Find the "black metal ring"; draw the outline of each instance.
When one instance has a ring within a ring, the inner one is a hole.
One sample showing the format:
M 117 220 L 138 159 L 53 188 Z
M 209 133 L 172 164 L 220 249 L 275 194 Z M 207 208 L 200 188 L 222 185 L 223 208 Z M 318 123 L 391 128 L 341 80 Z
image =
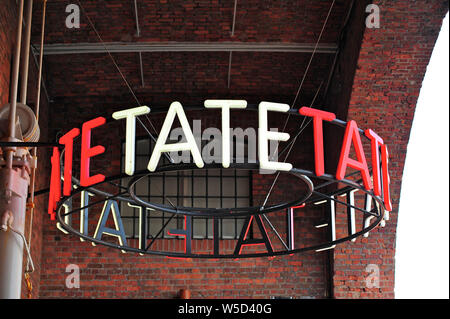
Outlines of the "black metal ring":
M 278 171 L 290 174 L 302 180 L 307 185 L 307 192 L 303 195 L 295 200 L 265 207 L 253 206 L 249 207 L 229 208 L 204 208 L 171 206 L 167 205 L 151 203 L 143 200 L 136 195 L 134 189 L 134 185 L 144 178 L 153 175 L 163 172 L 179 171 L 184 170 L 197 170 L 217 168 L 221 168 L 223 166 L 220 164 L 205 164 L 204 168 L 199 168 L 194 164 L 182 164 L 161 166 L 154 172 L 137 172 L 132 180 L 128 183 L 128 192 L 133 200 L 141 206 L 169 213 L 183 215 L 209 217 L 240 217 L 244 216 L 264 214 L 303 204 L 312 194 L 314 190 L 314 186 L 312 182 L 308 177 L 293 170 L 289 171 Z M 231 163 L 229 169 L 237 169 L 256 170 L 260 168 L 258 163 Z
M 383 215 L 380 210 L 382 206 L 378 205 L 375 208 L 377 212 L 375 220 L 367 227 L 361 231 L 357 232 L 352 235 L 321 244 L 289 250 L 275 251 L 271 253 L 253 253 L 234 255 L 236 254 L 225 254 L 221 255 L 211 254 L 188 254 L 180 252 L 161 251 L 140 249 L 116 244 L 110 242 L 99 240 L 81 233 L 65 223 L 61 214 L 61 209 L 65 201 L 71 197 L 65 197 L 58 206 L 57 211 L 57 219 L 60 226 L 66 231 L 77 236 L 93 243 L 102 245 L 132 253 L 161 256 L 177 258 L 193 258 L 216 259 L 235 259 L 250 258 L 271 257 L 289 255 L 328 248 L 335 245 L 351 240 L 371 231 L 373 229 L 379 225 L 383 218 Z M 379 198 L 374 197 L 375 200 L 379 201 Z

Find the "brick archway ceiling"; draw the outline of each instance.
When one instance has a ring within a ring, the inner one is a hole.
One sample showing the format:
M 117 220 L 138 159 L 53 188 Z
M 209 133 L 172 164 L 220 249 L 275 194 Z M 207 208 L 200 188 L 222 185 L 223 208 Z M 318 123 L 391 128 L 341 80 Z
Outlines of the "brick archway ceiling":
M 114 57 L 142 104 L 155 105 L 166 105 L 175 99 L 187 105 L 197 105 L 207 98 L 243 98 L 254 104 L 264 100 L 292 103 L 331 4 L 332 0 L 319 1 L 315 0 L 280 1 L 254 0 L 238 1 L 234 36 L 231 36 L 233 17 L 234 1 L 180 1 L 176 0 L 164 1 L 137 0 L 140 36 L 136 36 L 134 1 L 112 0 L 81 0 L 82 4 L 106 44 L 114 51 L 119 43 L 127 52 L 112 52 Z M 74 98 L 126 103 L 131 107 L 136 103 L 120 76 L 107 53 L 98 52 L 103 49 L 82 11 L 80 29 L 69 29 L 65 27 L 67 1 L 48 1 L 46 32 L 45 78 L 51 100 L 64 102 Z M 324 96 L 338 46 L 342 46 L 341 33 L 353 1 L 337 0 L 334 6 L 301 92 L 297 106 L 309 104 L 320 84 L 324 82 L 318 101 L 327 101 Z M 34 12 L 32 43 L 39 44 L 41 4 L 36 3 Z M 137 50 L 142 48 L 142 78 L 140 58 Z M 160 51 L 154 49 L 157 45 L 167 45 Z M 230 52 L 233 48 L 237 50 L 233 52 L 230 66 Z

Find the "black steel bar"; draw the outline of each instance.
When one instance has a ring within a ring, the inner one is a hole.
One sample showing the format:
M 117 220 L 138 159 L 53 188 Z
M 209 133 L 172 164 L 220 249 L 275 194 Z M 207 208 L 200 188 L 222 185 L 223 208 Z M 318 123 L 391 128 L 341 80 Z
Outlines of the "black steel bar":
M 55 142 L 6 142 L 0 141 L 0 147 L 62 147 L 64 146 L 60 144 Z
M 268 224 L 271 229 L 275 234 L 286 249 L 289 250 L 289 248 L 288 246 L 281 237 L 273 225 L 265 214 L 262 214 L 262 215 Z
M 140 235 L 141 235 L 139 239 L 140 241 L 140 248 L 146 247 L 145 246 L 147 239 L 148 228 L 147 221 L 147 210 L 145 207 L 141 207 L 142 216 L 140 216 Z M 133 222 L 134 224 L 134 219 Z
M 63 216 L 67 216 L 79 211 L 80 211 L 93 206 L 97 204 L 104 203 L 105 201 L 113 199 L 128 193 L 129 192 L 123 192 L 110 196 L 105 197 L 105 199 L 98 201 L 93 202 L 88 204 L 88 205 L 75 209 L 74 209 L 69 212 L 60 215 Z
M 334 183 L 339 183 L 339 180 L 334 180 L 336 181 L 330 181 L 317 185 L 314 186 L 314 187 L 316 190 L 326 186 L 330 185 Z M 347 178 L 353 176 L 359 173 L 362 173 L 358 170 L 356 171 L 348 174 L 344 177 Z M 371 169 L 371 167 L 369 167 L 369 172 Z
M 213 254 L 194 254 L 190 253 L 188 254 L 176 252 L 158 251 L 147 251 L 126 246 L 124 246 L 96 239 L 81 233 L 70 226 L 64 223 L 64 219 L 61 215 L 61 209 L 66 201 L 71 199 L 70 197 L 66 197 L 58 204 L 57 211 L 57 219 L 63 229 L 73 234 L 97 244 L 101 244 L 110 247 L 136 253 L 144 253 L 153 255 L 174 257 L 193 258 L 215 259 L 236 258 L 251 258 L 275 256 L 279 256 L 283 255 L 303 252 L 323 249 L 338 244 L 345 242 L 369 232 L 377 226 L 381 221 L 383 217 L 382 213 L 377 215 L 375 221 L 366 228 L 352 235 L 325 243 L 307 247 L 300 248 L 292 250 L 275 251 L 267 253 L 254 253 L 238 255 L 230 254 L 219 255 Z M 372 198 L 381 204 L 375 208 L 380 212 L 382 205 L 382 201 L 378 198 Z
M 219 254 L 219 240 L 218 240 L 220 235 L 219 234 L 219 221 L 217 218 L 213 218 L 213 231 L 214 249 L 214 254 L 217 255 Z
M 288 250 L 292 250 L 294 247 L 294 235 L 292 231 L 293 229 L 294 224 L 293 215 L 293 208 L 287 208 L 286 211 L 287 211 L 286 216 L 286 239 L 288 247 Z
M 161 228 L 158 233 L 157 233 L 149 244 L 145 249 L 145 251 L 149 251 L 147 250 L 152 246 L 154 242 L 167 226 L 171 220 L 176 216 L 174 215 L 173 214 Z
M 347 203 L 336 199 L 331 196 L 326 195 L 319 192 L 313 191 L 313 193 L 319 195 L 319 196 L 333 201 L 344 205 L 347 207 L 350 207 L 362 212 L 365 213 L 369 214 L 373 216 L 378 217 L 377 215 L 371 212 L 367 212 L 366 210 L 359 208 L 353 205 L 351 205 Z

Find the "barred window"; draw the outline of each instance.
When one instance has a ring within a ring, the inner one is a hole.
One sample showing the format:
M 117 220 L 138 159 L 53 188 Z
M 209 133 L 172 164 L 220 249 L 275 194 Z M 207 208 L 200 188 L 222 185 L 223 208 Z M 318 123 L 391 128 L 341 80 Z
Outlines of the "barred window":
M 160 204 L 190 207 L 213 208 L 228 208 L 252 206 L 252 179 L 250 170 L 220 169 L 204 169 L 200 170 L 189 170 L 159 173 L 143 179 L 136 184 L 135 189 L 137 196 L 147 201 Z M 175 216 L 169 221 L 173 214 L 155 210 L 147 210 L 147 227 L 148 231 L 147 238 L 175 238 L 179 236 L 168 235 L 167 230 L 174 229 L 182 229 L 184 225 L 184 216 Z M 131 207 L 127 203 L 121 202 L 121 214 L 127 238 L 137 238 L 139 233 L 139 208 Z M 136 142 L 135 155 L 136 171 L 146 169 L 154 146 L 153 140 L 146 138 L 137 138 Z M 238 239 L 245 218 L 219 218 L 219 239 Z M 193 217 L 192 224 L 192 234 L 194 239 L 213 239 L 213 219 L 202 217 Z M 122 143 L 122 150 L 121 165 L 124 166 L 125 158 L 125 143 Z M 162 156 L 160 164 L 168 163 L 167 159 Z M 126 186 L 130 178 L 122 180 L 123 186 Z M 160 231 L 167 222 L 165 229 Z

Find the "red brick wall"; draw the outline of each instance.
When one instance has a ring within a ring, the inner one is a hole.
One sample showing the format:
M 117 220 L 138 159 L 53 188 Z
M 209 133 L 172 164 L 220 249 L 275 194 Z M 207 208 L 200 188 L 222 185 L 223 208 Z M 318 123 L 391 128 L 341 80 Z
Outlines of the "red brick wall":
M 82 2 L 85 12 L 89 15 L 105 42 L 124 41 L 190 41 L 195 42 L 212 41 L 275 42 L 298 42 L 315 43 L 322 26 L 317 20 L 323 21 L 329 9 L 331 2 L 302 0 L 277 1 L 263 0 L 247 0 L 238 3 L 236 15 L 235 35 L 231 38 L 231 31 L 233 19 L 234 1 L 222 1 L 214 0 L 198 1 L 192 0 L 184 1 L 180 0 L 164 1 L 138 1 L 141 38 L 136 37 L 135 15 L 133 2 L 129 3 L 118 0 L 110 0 L 105 3 L 90 0 Z M 95 34 L 90 28 L 87 20 L 82 14 L 81 21 L 81 28 L 69 30 L 65 29 L 65 9 L 68 4 L 75 3 L 68 0 L 48 2 L 49 23 L 46 43 L 55 43 L 98 42 Z M 342 16 L 346 11 L 347 1 L 336 1 L 323 37 L 323 43 L 333 43 L 338 35 Z M 37 30 L 33 32 L 35 38 L 40 37 Z M 37 19 L 40 15 L 40 11 L 36 10 L 35 15 Z M 110 21 L 115 21 L 113 26 Z
M 448 10 L 448 1 L 412 1 L 403 0 L 399 1 L 373 1 L 380 6 L 381 18 L 381 29 L 366 29 L 358 62 L 348 113 L 348 119 L 353 119 L 363 128 L 372 128 L 381 136 L 389 147 L 390 159 L 391 194 L 393 205 L 393 211 L 385 228 L 379 228 L 371 232 L 368 239 L 358 238 L 356 243 L 344 243 L 336 248 L 334 254 L 334 297 L 339 298 L 394 298 L 395 241 L 396 237 L 397 216 L 403 170 L 407 147 L 414 111 L 427 65 L 440 29 L 443 17 Z M 364 271 L 369 264 L 377 264 L 380 270 L 380 288 L 366 288 L 365 280 L 369 274 Z

